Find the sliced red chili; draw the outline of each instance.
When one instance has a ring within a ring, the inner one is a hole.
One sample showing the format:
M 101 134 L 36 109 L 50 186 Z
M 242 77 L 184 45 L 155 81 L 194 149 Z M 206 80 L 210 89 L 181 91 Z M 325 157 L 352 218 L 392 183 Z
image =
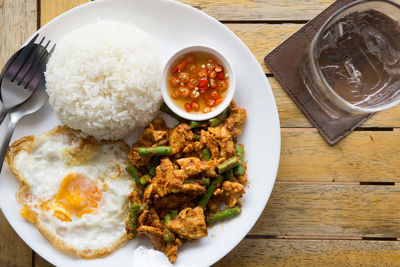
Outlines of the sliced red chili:
M 199 91 L 195 90 L 192 90 L 190 94 L 190 98 L 195 99 L 199 98 L 200 96 L 200 95 Z
M 192 107 L 190 103 L 186 103 L 185 102 L 184 107 L 187 112 L 191 112 Z
M 182 86 L 179 88 L 179 92 L 180 96 L 184 97 L 184 98 L 189 96 L 190 92 L 189 88 L 185 86 Z
M 177 73 L 179 69 L 176 67 L 172 69 L 171 72 L 173 74 Z
M 216 99 L 220 98 L 220 95 L 217 90 L 213 90 L 211 91 L 210 92 L 210 96 L 214 99 Z
M 200 79 L 198 85 L 200 87 L 208 86 L 208 80 L 203 78 L 204 79 Z
M 209 58 L 206 62 L 206 67 L 209 71 L 214 70 L 215 66 L 215 63 L 213 59 Z
M 183 61 L 177 65 L 177 67 L 179 70 L 183 70 L 189 62 L 185 60 Z
M 217 79 L 222 80 L 226 79 L 225 78 L 225 73 L 223 72 L 218 72 L 217 77 Z
M 177 89 L 173 90 L 171 93 L 171 97 L 174 99 L 178 98 L 180 95 L 179 90 Z
M 188 73 L 186 72 L 180 72 L 178 76 L 179 76 L 180 83 L 181 82 L 185 83 L 188 82 L 190 79 L 190 77 Z
M 228 88 L 228 85 L 226 81 L 225 80 L 221 80 L 217 82 L 217 90 L 218 88 L 221 92 L 222 91 Z
M 206 70 L 204 69 L 200 69 L 197 74 L 199 78 L 207 78 L 208 76 L 208 74 Z
M 213 69 L 212 71 L 209 71 L 208 76 L 210 79 L 214 79 L 217 75 L 217 71 L 216 73 Z
M 170 85 L 174 87 L 178 86 L 180 84 L 179 79 L 175 76 L 171 76 L 169 80 Z
M 210 79 L 209 82 L 211 88 L 216 88 L 217 87 L 217 83 L 215 79 Z
M 211 111 L 212 108 L 208 106 L 207 106 L 203 108 L 203 113 L 207 113 Z
M 193 89 L 194 88 L 198 85 L 199 81 L 199 80 L 195 78 L 191 78 L 188 82 L 187 84 L 189 88 Z
M 222 66 L 218 64 L 217 64 L 214 69 L 216 72 L 222 72 L 224 70 L 223 66 Z
M 208 99 L 206 103 L 208 107 L 209 106 L 214 106 L 216 101 L 214 100 L 216 99 L 211 98 L 209 99 Z
M 222 103 L 223 102 L 223 98 L 221 97 L 215 100 L 215 105 L 218 105 Z
M 191 107 L 193 111 L 199 111 L 200 110 L 200 106 L 198 102 L 197 101 L 193 101 L 191 104 Z

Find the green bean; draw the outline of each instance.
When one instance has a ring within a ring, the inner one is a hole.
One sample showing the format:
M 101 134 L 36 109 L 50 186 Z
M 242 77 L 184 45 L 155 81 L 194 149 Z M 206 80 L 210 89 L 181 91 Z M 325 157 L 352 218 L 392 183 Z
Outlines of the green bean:
M 148 205 L 145 203 L 141 205 L 140 208 L 141 212 L 142 212 L 147 209 Z
M 213 224 L 218 221 L 224 219 L 240 214 L 241 210 L 238 206 L 235 207 L 226 209 L 213 214 L 214 215 L 208 216 L 207 217 L 207 224 Z
M 198 134 L 194 134 L 193 139 L 197 141 L 201 140 L 200 139 L 200 135 Z
M 217 168 L 219 173 L 222 173 L 240 164 L 241 163 L 239 158 L 235 156 L 225 161 L 221 164 L 217 166 Z
M 208 122 L 210 127 L 215 127 L 219 125 L 220 123 L 221 125 L 221 120 L 217 118 L 211 118 L 213 119 L 209 119 Z
M 200 183 L 198 184 L 208 187 L 210 184 L 210 179 L 208 178 L 202 178 Z
M 172 221 L 172 215 L 170 214 L 166 215 L 165 214 L 164 220 L 164 224 L 165 228 L 164 233 L 164 240 L 167 241 L 173 241 L 175 240 L 175 236 L 167 227 L 168 222 Z
M 172 148 L 169 146 L 158 146 L 154 147 L 141 147 L 137 148 L 139 155 L 142 156 L 165 155 L 171 155 L 172 153 Z
M 207 192 L 205 193 L 197 204 L 197 206 L 201 206 L 204 210 L 205 209 L 213 193 L 220 183 L 223 181 L 224 177 L 221 175 L 219 175 L 218 178 L 213 180 L 210 185 L 207 189 Z
M 143 185 L 147 185 L 146 184 L 151 181 L 151 178 L 149 174 L 145 174 L 147 175 L 143 175 L 140 179 L 140 183 Z
M 196 183 L 201 185 L 204 186 L 209 186 L 210 182 L 210 179 L 208 178 L 204 178 L 204 177 L 200 179 L 188 179 L 184 181 L 184 184 L 192 184 Z
M 136 167 L 132 166 L 130 166 L 126 168 L 126 171 L 133 177 L 135 181 L 138 185 L 142 185 L 140 181 L 140 179 L 138 175 L 138 171 Z
M 189 126 L 192 128 L 198 128 L 202 127 L 203 128 L 207 127 L 207 124 L 205 122 L 201 121 L 190 121 Z
M 149 175 L 152 177 L 156 176 L 156 168 L 160 163 L 160 158 L 158 156 L 154 156 L 151 160 L 149 172 Z
M 233 171 L 234 170 L 230 169 L 224 173 L 225 177 L 227 181 L 233 181 L 234 176 Z
M 243 175 L 244 173 L 243 161 L 244 157 L 244 149 L 243 145 L 235 145 L 236 150 L 236 154 L 239 159 L 240 159 L 241 163 L 234 168 L 234 174 L 237 175 Z
M 129 226 L 127 230 L 130 237 L 131 238 L 135 238 L 137 233 L 136 228 L 137 224 L 136 226 L 137 213 L 139 209 L 139 205 L 135 203 L 134 203 L 131 205 L 129 218 L 128 225 Z
M 205 161 L 209 161 L 211 159 L 211 155 L 210 151 L 206 148 L 202 150 L 202 154 L 205 160 Z
M 178 216 L 178 214 L 179 214 L 177 210 L 173 210 L 172 209 L 171 214 L 174 218 Z
M 243 160 L 244 154 L 244 149 L 243 145 L 236 144 L 235 147 L 236 151 L 236 155 L 238 156 L 240 160 Z
M 160 111 L 164 112 L 178 120 L 179 122 L 183 122 L 185 120 L 179 116 L 172 111 L 165 103 L 163 103 L 160 108 Z
M 229 116 L 229 108 L 227 108 L 217 117 L 222 121 L 220 122 L 224 122 Z

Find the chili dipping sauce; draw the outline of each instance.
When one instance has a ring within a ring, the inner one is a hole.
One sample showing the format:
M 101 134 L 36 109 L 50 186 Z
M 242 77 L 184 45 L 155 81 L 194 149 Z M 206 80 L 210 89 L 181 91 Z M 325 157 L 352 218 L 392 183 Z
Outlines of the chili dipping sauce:
M 168 91 L 174 103 L 187 112 L 200 114 L 210 112 L 217 106 L 222 103 L 227 93 L 229 85 L 229 76 L 224 67 L 213 55 L 205 52 L 192 52 L 179 57 L 172 65 L 167 77 Z

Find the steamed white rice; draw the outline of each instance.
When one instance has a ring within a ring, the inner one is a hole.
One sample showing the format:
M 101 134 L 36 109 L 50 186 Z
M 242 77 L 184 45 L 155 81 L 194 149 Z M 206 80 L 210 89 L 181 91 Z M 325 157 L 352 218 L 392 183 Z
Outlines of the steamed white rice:
M 157 43 L 149 35 L 132 25 L 110 21 L 101 21 L 82 27 L 64 36 L 57 44 L 56 48 L 47 65 L 45 76 L 49 102 L 59 118 L 61 122 L 72 128 L 81 130 L 86 134 L 91 135 L 98 139 L 114 140 L 124 138 L 137 126 L 144 126 L 148 124 L 158 111 L 161 100 L 161 92 L 160 87 L 162 71 L 162 63 L 160 51 Z

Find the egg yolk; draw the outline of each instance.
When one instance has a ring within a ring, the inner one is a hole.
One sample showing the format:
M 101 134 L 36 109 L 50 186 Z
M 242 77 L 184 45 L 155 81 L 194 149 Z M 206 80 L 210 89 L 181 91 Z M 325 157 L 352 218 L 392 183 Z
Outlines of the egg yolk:
M 26 207 L 28 206 L 24 206 L 21 210 L 20 213 L 22 217 L 26 219 L 32 223 L 35 223 L 36 222 L 36 218 L 32 212 Z
M 102 197 L 102 194 L 93 180 L 83 175 L 75 173 L 71 173 L 62 180 L 60 188 L 54 199 L 44 206 L 43 208 L 49 209 L 50 208 L 54 211 L 54 215 L 59 219 L 63 221 L 72 221 L 71 216 L 75 216 L 81 218 L 85 214 L 95 212 Z

